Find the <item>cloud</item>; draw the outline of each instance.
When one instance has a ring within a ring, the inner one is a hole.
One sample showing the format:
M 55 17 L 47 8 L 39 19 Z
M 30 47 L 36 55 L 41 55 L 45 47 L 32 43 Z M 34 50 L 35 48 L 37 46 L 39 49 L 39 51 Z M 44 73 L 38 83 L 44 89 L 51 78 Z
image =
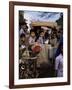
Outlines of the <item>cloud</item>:
M 24 18 L 25 18 L 30 21 L 48 21 L 55 22 L 58 18 L 59 20 L 60 14 L 61 13 L 55 12 L 45 12 L 33 11 L 24 11 Z

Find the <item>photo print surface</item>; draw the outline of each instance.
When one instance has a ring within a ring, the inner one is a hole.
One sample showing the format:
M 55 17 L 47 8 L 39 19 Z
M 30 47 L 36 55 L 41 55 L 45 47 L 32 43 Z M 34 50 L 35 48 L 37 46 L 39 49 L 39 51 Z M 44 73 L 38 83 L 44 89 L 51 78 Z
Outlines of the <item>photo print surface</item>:
M 37 11 L 23 10 L 19 10 L 18 15 L 19 13 L 19 25 L 18 23 L 19 29 L 19 60 L 19 79 L 26 79 L 43 78 L 50 78 L 59 77 L 63 77 L 63 13 L 61 12 L 53 12 Z

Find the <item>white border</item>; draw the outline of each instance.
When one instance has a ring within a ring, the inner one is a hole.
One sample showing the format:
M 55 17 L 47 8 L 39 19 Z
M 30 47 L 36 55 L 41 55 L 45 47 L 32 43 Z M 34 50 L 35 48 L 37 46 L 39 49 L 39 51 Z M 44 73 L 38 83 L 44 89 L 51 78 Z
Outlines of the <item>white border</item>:
M 15 6 L 14 9 L 14 54 L 15 52 L 14 57 L 14 85 L 30 84 L 47 83 L 62 82 L 67 82 L 67 21 L 68 23 L 67 18 L 67 9 L 62 8 L 58 8 L 44 7 L 40 7 L 26 6 Z M 19 54 L 18 50 L 19 52 L 18 48 L 19 38 L 18 36 L 19 34 L 18 30 L 19 32 L 19 10 L 25 10 L 38 11 L 53 12 L 63 12 L 63 17 L 64 15 L 63 22 L 63 26 L 64 24 L 63 31 L 63 35 L 64 43 L 63 48 L 64 46 L 63 51 L 64 51 L 64 55 L 63 59 L 64 57 L 63 61 L 64 59 L 63 63 L 65 63 L 63 65 L 64 69 L 63 67 L 63 72 L 64 76 L 63 77 L 53 78 L 46 78 L 32 79 L 21 79 L 23 80 L 19 79 L 19 75 L 18 77 L 19 73 L 19 69 L 18 71 L 19 65 L 18 67 L 19 63 L 18 65 L 19 59 Z

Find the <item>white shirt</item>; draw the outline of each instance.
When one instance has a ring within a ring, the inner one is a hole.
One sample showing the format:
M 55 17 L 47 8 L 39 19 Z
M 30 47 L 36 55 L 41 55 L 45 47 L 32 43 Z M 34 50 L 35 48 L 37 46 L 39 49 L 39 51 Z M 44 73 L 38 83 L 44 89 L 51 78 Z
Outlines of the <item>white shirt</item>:
M 55 70 L 57 70 L 57 77 L 63 77 L 63 55 L 62 54 L 58 54 L 60 55 L 56 57 L 55 64 Z
M 35 36 L 34 38 L 30 37 L 29 40 L 29 44 L 32 45 L 35 43 Z
M 25 34 L 24 30 L 21 28 L 19 33 L 21 34 L 19 35 L 24 34 Z
M 44 38 L 40 37 L 39 36 L 38 43 L 43 44 L 43 39 Z

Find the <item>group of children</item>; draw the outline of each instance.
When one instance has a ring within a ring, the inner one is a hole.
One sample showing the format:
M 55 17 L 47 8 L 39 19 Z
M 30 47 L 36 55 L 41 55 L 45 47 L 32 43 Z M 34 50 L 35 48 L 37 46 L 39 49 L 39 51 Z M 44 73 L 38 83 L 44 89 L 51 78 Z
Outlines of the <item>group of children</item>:
M 58 43 L 60 43 L 60 39 L 61 35 L 59 36 L 58 34 L 58 36 L 54 33 L 50 33 L 49 35 L 48 30 L 45 31 L 41 29 L 41 31 L 40 29 L 38 33 L 36 33 L 34 29 L 31 29 L 29 34 L 27 31 L 28 27 L 26 26 L 22 26 L 19 33 L 19 40 L 20 38 L 19 43 L 19 59 L 21 59 L 23 54 L 26 49 L 29 49 L 27 50 L 32 51 L 33 46 L 36 45 L 40 46 L 40 48 L 42 48 L 42 47 L 45 43 L 47 40 L 47 44 L 51 44 L 52 46 L 56 46 L 58 44 L 59 45 Z M 60 47 L 58 48 L 60 48 L 60 52 L 59 53 L 55 58 L 55 66 L 56 76 L 58 77 L 62 77 L 63 75 L 63 47 L 62 46 L 64 45 L 60 45 Z M 39 51 L 40 50 L 42 49 L 39 49 Z M 39 53 L 40 51 L 37 52 Z M 29 53 L 30 55 L 30 52 Z

